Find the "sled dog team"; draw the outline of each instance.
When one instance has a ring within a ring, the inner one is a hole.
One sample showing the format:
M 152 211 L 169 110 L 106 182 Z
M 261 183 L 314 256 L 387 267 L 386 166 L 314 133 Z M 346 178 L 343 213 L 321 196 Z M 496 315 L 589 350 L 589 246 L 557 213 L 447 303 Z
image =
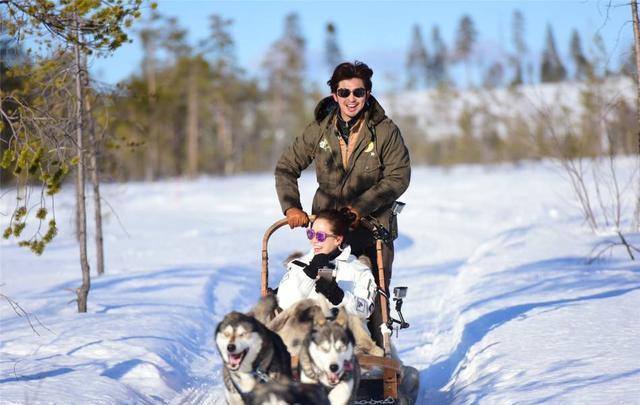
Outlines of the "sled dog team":
M 328 210 L 318 214 L 312 226 L 306 231 L 311 247 L 310 252 L 289 262 L 288 270 L 281 280 L 276 294 L 267 295 L 247 314 L 232 312 L 223 319 L 216 331 L 216 343 L 224 363 L 224 378 L 228 403 L 258 403 L 258 394 L 276 398 L 279 392 L 295 393 L 299 398 L 295 403 L 319 403 L 314 398 L 322 397 L 325 392 L 331 404 L 346 404 L 353 400 L 357 391 L 360 373 L 356 354 L 384 355 L 383 351 L 372 341 L 364 323 L 372 311 L 376 290 L 370 269 L 351 254 L 348 245 L 342 244 L 349 222 L 346 211 Z M 291 370 L 291 355 L 298 359 L 298 369 Z M 294 372 L 299 376 L 300 384 L 291 382 Z M 260 387 L 255 393 L 253 389 L 260 385 L 273 386 L 278 389 Z
M 292 310 L 284 311 L 275 317 L 271 316 L 277 305 L 274 296 L 265 297 L 248 313 L 230 312 L 219 324 L 215 333 L 216 344 L 223 362 L 223 372 L 226 400 L 230 404 L 348 404 L 355 399 L 360 376 L 355 338 L 349 326 L 349 315 L 341 307 L 335 317 L 326 317 L 319 302 L 309 299 L 299 302 Z M 291 370 L 291 354 L 298 356 L 298 369 Z M 293 375 L 298 375 L 300 382 L 293 382 Z
M 370 267 L 351 254 L 351 248 L 343 242 L 351 221 L 347 210 L 324 210 L 317 214 L 311 226 L 305 232 L 311 246 L 309 253 L 297 257 L 288 263 L 287 270 L 275 292 L 261 299 L 249 313 L 232 312 L 223 319 L 216 329 L 215 340 L 224 364 L 223 369 L 227 401 L 231 404 L 295 403 L 308 404 L 329 403 L 333 405 L 341 405 L 353 402 L 357 393 L 361 373 L 356 355 L 361 354 L 383 356 L 385 352 L 374 343 L 365 324 L 373 312 L 377 289 Z M 295 395 L 294 402 L 287 402 L 280 394 Z M 298 360 L 296 370 L 291 369 L 291 357 Z M 291 382 L 294 374 L 299 377 L 300 383 Z

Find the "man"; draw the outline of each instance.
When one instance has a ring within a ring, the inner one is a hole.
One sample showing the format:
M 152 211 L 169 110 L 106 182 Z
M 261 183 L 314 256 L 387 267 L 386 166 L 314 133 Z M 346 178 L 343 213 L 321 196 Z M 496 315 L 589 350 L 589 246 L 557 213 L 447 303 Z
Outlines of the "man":
M 410 179 L 410 163 L 409 154 L 398 128 L 385 114 L 384 110 L 371 94 L 373 71 L 365 64 L 357 61 L 353 63 L 345 62 L 336 67 L 328 83 L 332 94 L 320 101 L 315 110 L 315 119 L 281 156 L 275 170 L 276 188 L 281 207 L 291 228 L 307 226 L 309 219 L 302 207 L 297 180 L 304 169 L 314 162 L 319 186 L 313 199 L 312 214 L 324 209 L 349 207 L 354 217 L 353 228 L 346 241 L 351 246 L 353 254 L 357 256 L 365 255 L 370 259 L 376 282 L 378 282 L 375 241 L 371 232 L 360 223 L 361 218 L 372 217 L 393 234 L 395 239 L 397 226 L 391 208 L 395 200 L 407 189 Z M 388 291 L 394 253 L 393 240 L 383 244 L 383 256 L 385 275 L 385 291 Z M 375 340 L 382 342 L 380 330 L 381 314 L 378 307 L 370 319 L 369 327 Z

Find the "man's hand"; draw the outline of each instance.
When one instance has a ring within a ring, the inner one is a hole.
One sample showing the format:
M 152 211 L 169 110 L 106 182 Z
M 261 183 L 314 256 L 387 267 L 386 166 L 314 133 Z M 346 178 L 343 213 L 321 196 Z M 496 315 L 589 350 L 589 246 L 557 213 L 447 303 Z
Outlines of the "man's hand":
M 345 207 L 349 210 L 350 215 L 352 219 L 352 221 L 350 225 L 350 228 L 354 229 L 355 228 L 359 225 L 361 218 L 361 214 L 354 208 L 350 206 Z
M 307 226 L 309 222 L 309 218 L 306 212 L 298 208 L 293 207 L 286 210 L 286 214 L 287 222 L 291 229 L 297 227 L 303 227 Z

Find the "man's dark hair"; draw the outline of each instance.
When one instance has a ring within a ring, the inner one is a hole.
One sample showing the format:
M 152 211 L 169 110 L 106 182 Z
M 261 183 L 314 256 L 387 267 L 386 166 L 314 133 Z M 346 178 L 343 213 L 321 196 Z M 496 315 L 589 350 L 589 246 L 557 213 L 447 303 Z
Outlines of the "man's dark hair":
M 330 86 L 332 94 L 336 92 L 340 81 L 356 78 L 363 80 L 365 87 L 370 92 L 372 88 L 371 78 L 373 74 L 373 70 L 369 68 L 367 64 L 356 60 L 355 63 L 347 62 L 341 63 L 335 68 L 331 78 L 327 83 Z

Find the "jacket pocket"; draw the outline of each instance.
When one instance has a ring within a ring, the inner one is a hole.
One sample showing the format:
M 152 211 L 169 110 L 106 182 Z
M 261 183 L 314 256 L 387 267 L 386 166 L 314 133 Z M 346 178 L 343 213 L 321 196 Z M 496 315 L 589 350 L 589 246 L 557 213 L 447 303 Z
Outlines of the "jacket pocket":
M 364 163 L 361 170 L 362 170 L 363 176 L 367 180 L 372 182 L 376 182 L 382 178 L 383 165 L 380 161 L 377 156 L 370 156 Z
M 318 155 L 315 161 L 316 178 L 319 184 L 324 184 L 335 185 L 338 181 L 338 173 L 340 170 L 340 168 L 336 167 L 336 162 L 330 151 L 324 151 Z

